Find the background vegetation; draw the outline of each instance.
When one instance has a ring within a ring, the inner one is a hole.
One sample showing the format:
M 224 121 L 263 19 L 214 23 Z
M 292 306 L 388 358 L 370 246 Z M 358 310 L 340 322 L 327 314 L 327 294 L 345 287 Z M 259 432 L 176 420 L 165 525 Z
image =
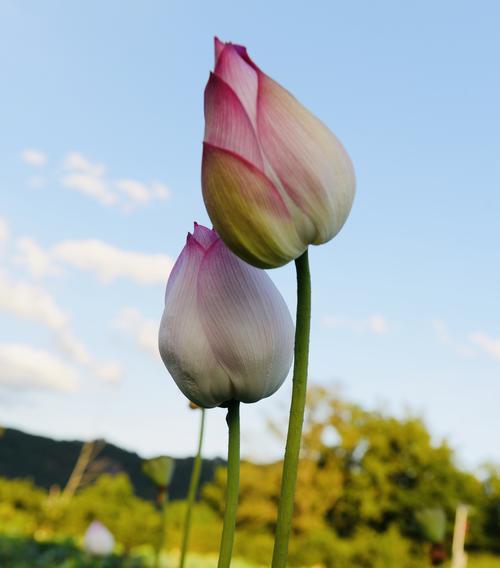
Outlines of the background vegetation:
M 471 513 L 467 539 L 472 568 L 500 567 L 495 557 L 500 551 L 500 473 L 491 465 L 474 474 L 458 467 L 452 449 L 444 442 L 434 442 L 421 419 L 411 416 L 400 419 L 346 402 L 324 389 L 313 389 L 310 394 L 296 504 L 290 566 L 323 566 L 329 568 L 415 568 L 429 565 L 430 540 L 441 540 L 445 550 L 449 551 L 456 505 L 469 504 Z M 79 550 L 82 536 L 91 521 L 97 519 L 109 528 L 117 540 L 116 555 L 99 562 L 98 566 L 147 566 L 151 549 L 160 529 L 160 520 L 145 477 L 126 473 L 133 461 L 109 458 L 109 453 L 122 450 L 110 447 L 100 455 L 103 462 L 70 499 L 64 498 L 57 485 L 47 487 L 49 476 L 46 465 L 44 476 L 25 474 L 23 479 L 7 478 L 6 471 L 14 466 L 1 461 L 0 497 L 0 566 L 24 567 L 93 566 L 95 561 Z M 242 466 L 236 554 L 246 566 L 269 566 L 278 498 L 281 463 L 262 465 L 246 462 Z M 191 542 L 191 567 L 214 565 L 220 535 L 226 472 L 222 462 L 206 462 L 203 487 L 195 511 Z M 174 566 L 180 543 L 185 509 L 182 490 L 176 490 L 168 507 L 166 529 L 165 566 Z M 33 470 L 40 472 L 34 456 L 46 464 L 54 458 L 36 451 L 36 443 L 31 439 L 33 453 L 26 458 Z M 12 435 L 8 430 L 0 441 L 0 457 L 12 452 Z M 185 487 L 190 476 L 187 468 L 181 471 L 177 487 Z M 435 526 L 443 521 L 442 539 Z M 276 424 L 270 424 L 271 430 L 280 432 Z M 70 446 L 59 445 L 63 452 Z M 24 453 L 15 458 L 20 462 Z M 71 457 L 76 460 L 78 450 Z

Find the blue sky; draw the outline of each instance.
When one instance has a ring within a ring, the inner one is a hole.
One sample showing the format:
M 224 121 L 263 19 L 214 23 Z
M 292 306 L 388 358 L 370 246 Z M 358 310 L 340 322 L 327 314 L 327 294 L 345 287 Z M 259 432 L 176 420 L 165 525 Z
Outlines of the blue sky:
M 155 353 L 154 340 L 170 263 L 178 254 L 194 219 L 208 224 L 200 192 L 203 90 L 213 63 L 212 36 L 245 44 L 259 66 L 291 91 L 338 135 L 354 160 L 359 188 L 352 214 L 340 235 L 327 245 L 312 250 L 313 298 L 311 382 L 338 385 L 345 397 L 402 415 L 409 409 L 424 416 L 436 438 L 447 436 L 465 463 L 473 467 L 486 459 L 500 461 L 496 434 L 500 429 L 500 254 L 500 172 L 500 78 L 498 71 L 500 5 L 496 1 L 348 2 L 109 2 L 3 1 L 0 10 L 0 365 L 0 423 L 61 438 L 101 436 L 148 456 L 156 453 L 191 454 L 198 424 Z M 274 398 L 243 409 L 243 453 L 258 460 L 279 455 L 280 444 L 261 443 L 267 417 L 280 415 L 285 426 L 290 382 Z M 210 411 L 206 447 L 208 455 L 224 455 L 226 442 L 223 410 Z M 293 312 L 295 303 L 293 266 L 270 272 Z

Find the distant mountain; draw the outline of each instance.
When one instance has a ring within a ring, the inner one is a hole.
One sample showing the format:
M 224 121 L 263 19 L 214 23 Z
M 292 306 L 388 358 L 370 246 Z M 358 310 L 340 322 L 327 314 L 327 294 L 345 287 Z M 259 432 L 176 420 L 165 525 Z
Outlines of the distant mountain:
M 0 476 L 8 478 L 27 478 L 32 480 L 36 485 L 47 489 L 54 485 L 64 487 L 78 458 L 82 445 L 81 441 L 58 441 L 48 438 L 30 434 L 14 429 L 4 428 L 0 434 Z M 100 471 L 110 473 L 124 472 L 128 475 L 138 496 L 147 499 L 153 499 L 155 491 L 150 481 L 141 471 L 142 458 L 136 453 L 127 451 L 112 444 L 106 444 L 97 457 L 95 464 Z M 176 466 L 170 489 L 170 500 L 186 498 L 194 458 L 175 458 Z M 217 467 L 226 463 L 222 459 L 203 460 L 200 487 L 205 483 L 212 480 Z

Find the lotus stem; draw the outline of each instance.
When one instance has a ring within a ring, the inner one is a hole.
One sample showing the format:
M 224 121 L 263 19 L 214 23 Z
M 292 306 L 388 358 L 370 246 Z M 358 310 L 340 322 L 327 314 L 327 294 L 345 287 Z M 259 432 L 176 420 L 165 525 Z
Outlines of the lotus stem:
M 295 262 L 297 275 L 297 306 L 295 340 L 295 352 L 293 376 L 293 387 L 282 479 L 274 548 L 272 563 L 272 568 L 286 568 L 294 505 L 294 500 L 298 469 L 302 432 L 306 402 L 310 329 L 311 309 L 311 286 L 308 255 L 307 249 Z
M 154 568 L 161 568 L 161 555 L 164 544 L 165 539 L 166 519 L 166 514 L 168 498 L 167 490 L 167 486 L 158 486 L 157 491 L 157 503 L 160 515 L 160 530 L 157 543 L 156 542 L 155 553 Z
M 227 416 L 226 420 L 228 425 L 229 433 L 227 479 L 225 509 L 222 535 L 218 565 L 218 568 L 230 568 L 234 539 L 239 490 L 240 462 L 240 432 L 239 401 L 233 401 L 229 403 Z
M 187 499 L 187 506 L 181 552 L 179 568 L 184 568 L 185 565 L 191 526 L 192 512 L 196 497 L 200 477 L 202 461 L 202 449 L 204 432 L 205 416 L 205 409 L 202 408 L 197 452 L 193 465 Z

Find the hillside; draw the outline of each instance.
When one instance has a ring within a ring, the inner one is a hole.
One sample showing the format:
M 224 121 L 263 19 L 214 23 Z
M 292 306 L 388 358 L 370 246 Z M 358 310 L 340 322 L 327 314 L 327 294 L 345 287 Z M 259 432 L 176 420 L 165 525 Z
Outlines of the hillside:
M 49 489 L 53 485 L 64 487 L 78 457 L 82 445 L 81 441 L 58 441 L 48 438 L 30 434 L 14 429 L 4 428 L 0 434 L 0 476 L 8 478 L 29 478 L 38 486 Z M 151 483 L 141 470 L 141 457 L 137 454 L 123 449 L 112 444 L 106 444 L 99 454 L 95 464 L 100 471 L 110 473 L 125 472 L 131 480 L 138 496 L 148 499 L 153 498 L 154 490 Z M 170 490 L 170 499 L 183 499 L 187 493 L 193 458 L 175 459 L 176 467 Z M 225 464 L 219 459 L 203 461 L 200 487 L 206 482 L 212 480 L 216 466 Z

